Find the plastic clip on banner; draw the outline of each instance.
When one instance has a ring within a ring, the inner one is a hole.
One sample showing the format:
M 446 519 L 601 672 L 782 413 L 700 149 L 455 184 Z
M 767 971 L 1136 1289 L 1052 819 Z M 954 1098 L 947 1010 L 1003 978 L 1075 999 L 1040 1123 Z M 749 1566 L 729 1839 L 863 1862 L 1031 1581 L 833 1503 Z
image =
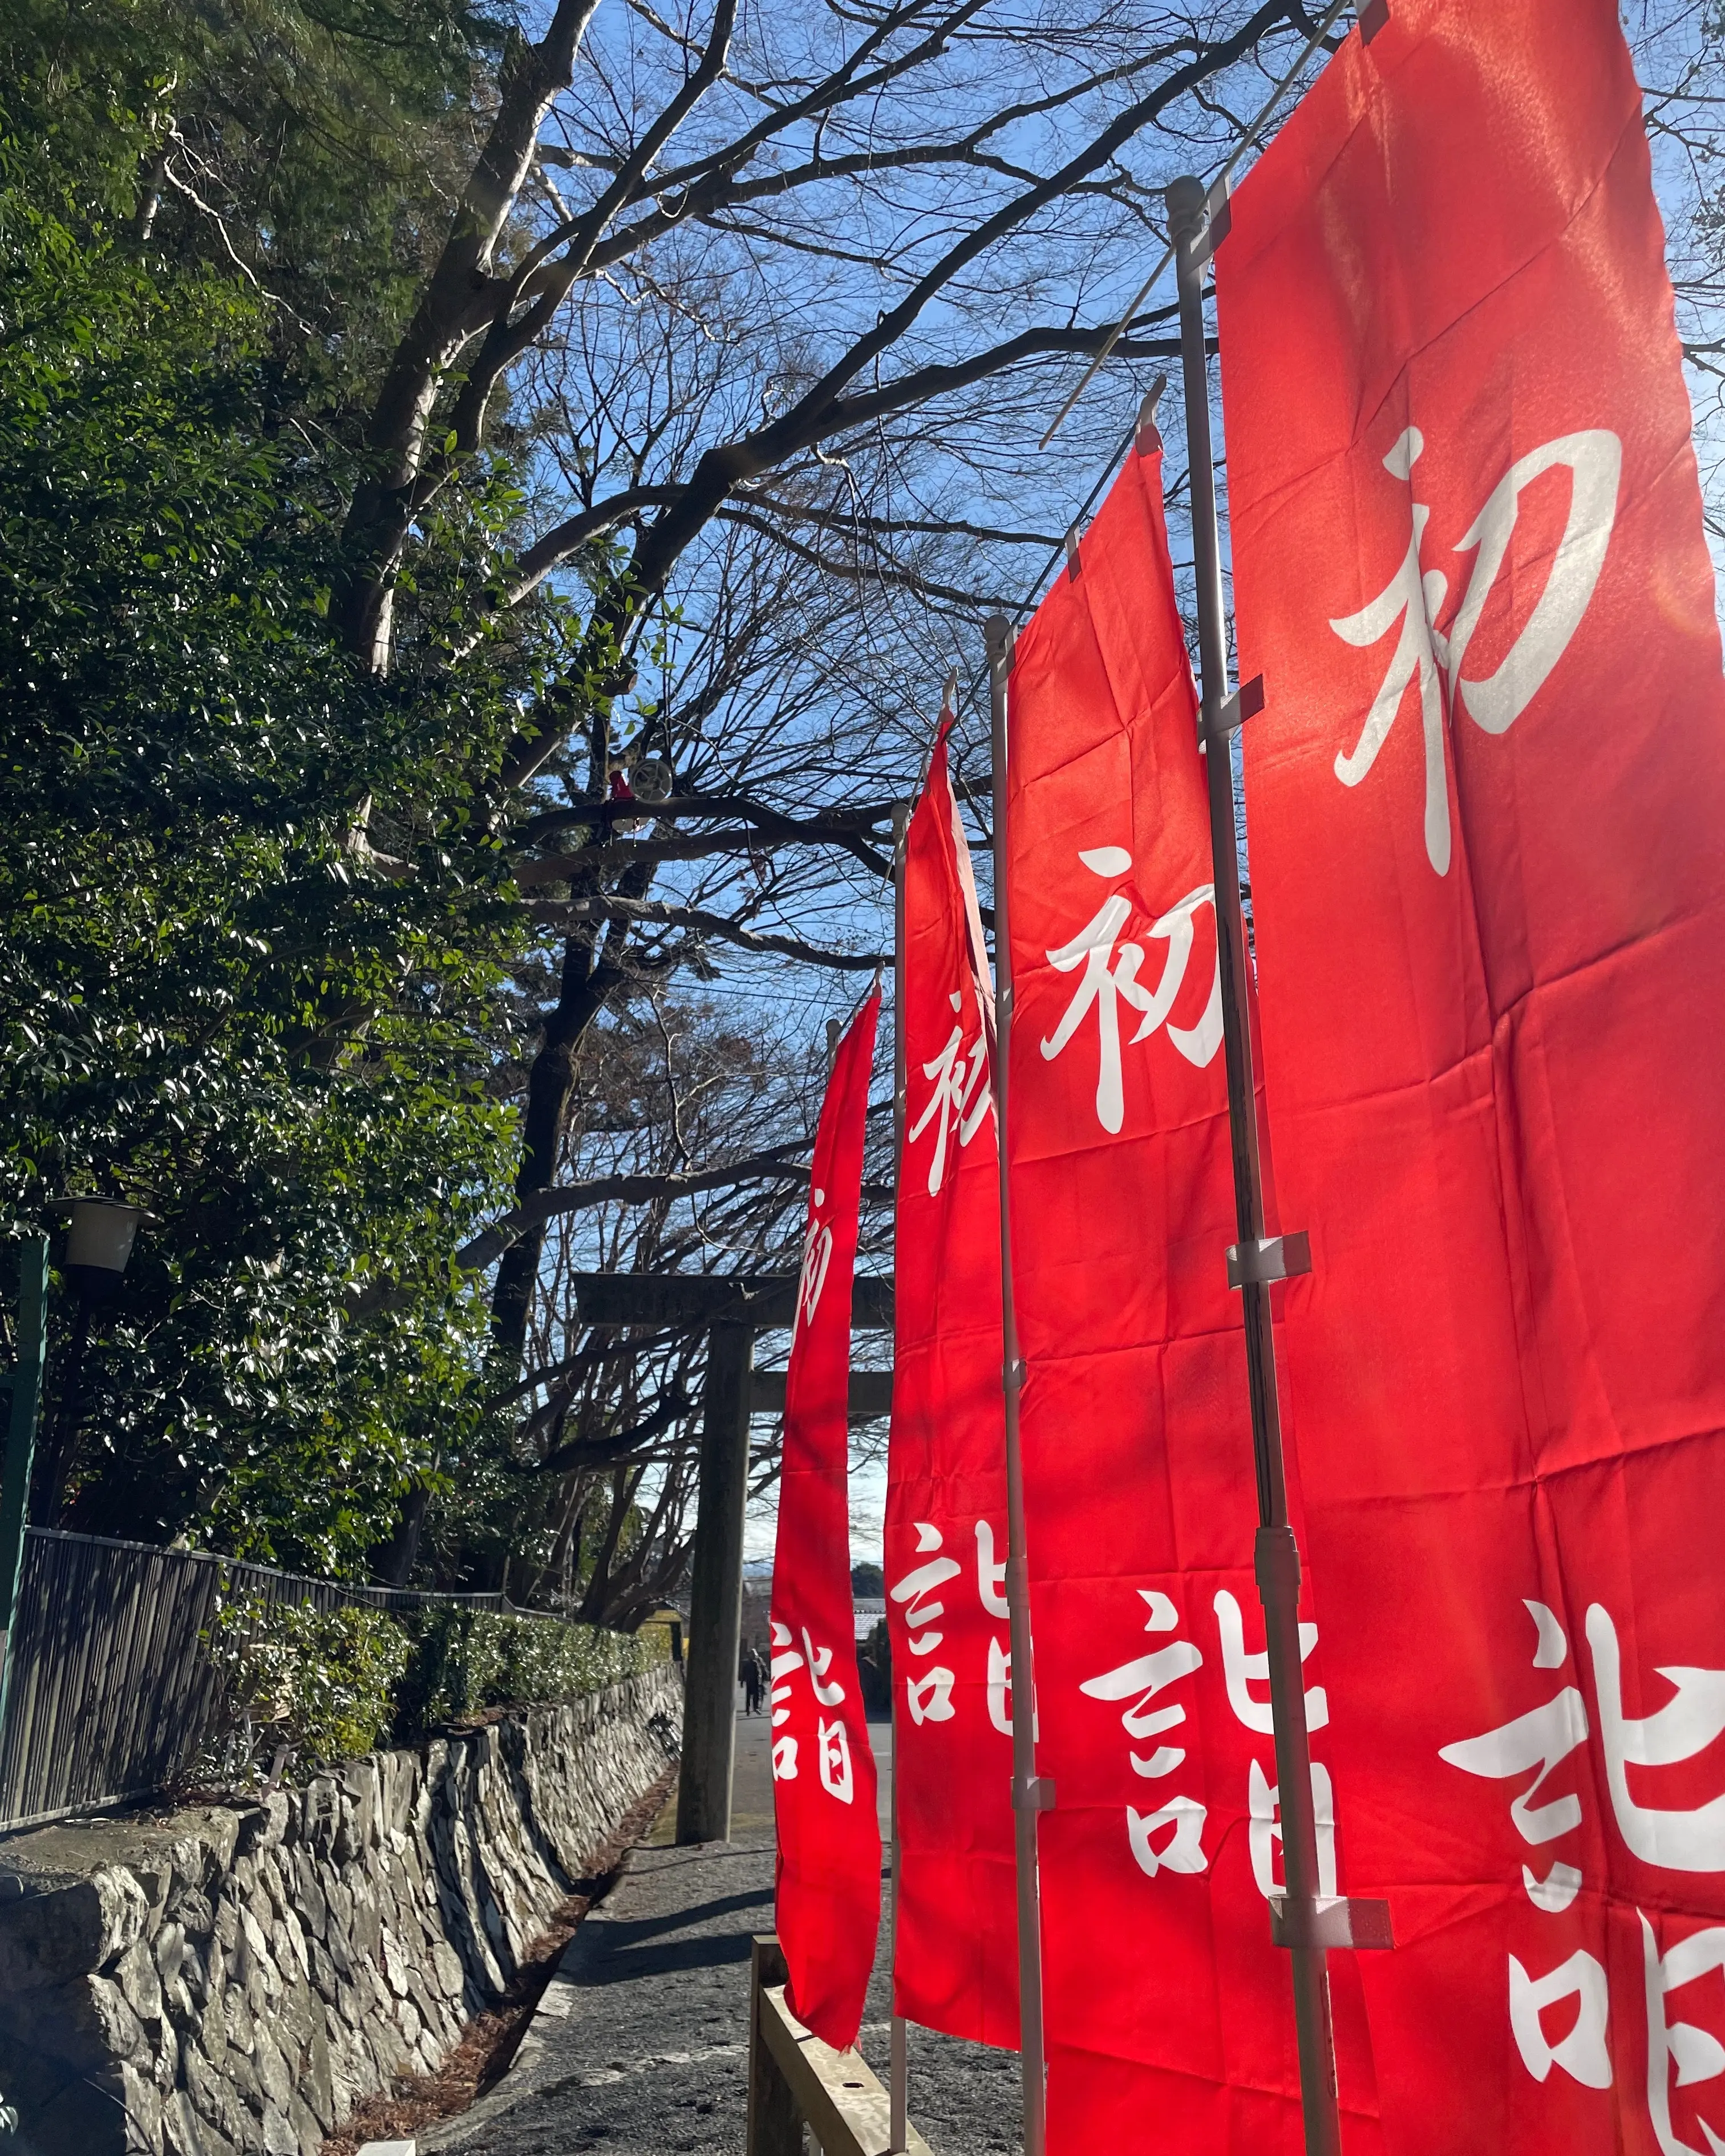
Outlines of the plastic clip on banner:
M 1347 1963 L 1363 1986 L 1388 2147 L 1401 2156 L 1627 2150 L 1704 2156 L 1725 2134 L 1725 1606 L 1718 1592 L 1717 1502 L 1725 1472 L 1725 1167 L 1715 1052 L 1725 1028 L 1725 689 L 1686 398 L 1635 80 L 1611 0 L 1395 0 L 1343 48 L 1235 198 L 1231 233 L 1215 255 L 1241 671 L 1264 674 L 1266 706 L 1243 737 L 1267 1091 L 1284 1215 L 1311 1229 L 1312 1273 L 1287 1288 L 1283 1335 L 1329 1705 L 1322 1746 L 1341 1810 L 1350 1889 L 1391 1900 L 1398 1950 Z

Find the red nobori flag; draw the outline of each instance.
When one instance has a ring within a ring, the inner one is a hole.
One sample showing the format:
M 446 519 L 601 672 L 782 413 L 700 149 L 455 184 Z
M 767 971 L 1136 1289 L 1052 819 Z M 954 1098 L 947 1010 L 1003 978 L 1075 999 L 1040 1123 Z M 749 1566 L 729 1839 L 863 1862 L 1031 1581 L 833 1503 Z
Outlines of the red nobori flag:
M 1391 0 L 1385 27 L 1346 45 L 1240 192 L 1216 261 L 1242 670 L 1267 685 L 1244 750 L 1266 1075 L 1282 1223 L 1311 1232 L 1313 1274 L 1288 1288 L 1284 1326 L 1348 1891 L 1390 1897 L 1397 1950 L 1359 1957 L 1389 2147 L 1401 2156 L 1717 2150 L 1725 2124 L 1725 1634 L 1717 1529 L 1725 1466 L 1725 1152 L 1717 1064 L 1725 1031 L 1725 690 L 1686 396 L 1635 83 L 1611 0 Z
M 817 1131 L 794 1332 L 789 1359 L 771 1609 L 773 1763 L 778 1845 L 777 1928 L 788 1969 L 788 2003 L 797 2017 L 835 2049 L 855 2042 L 878 1932 L 881 1861 L 875 1779 L 855 1655 L 848 1499 L 848 1405 L 852 1301 L 868 1093 L 880 998 L 876 992 L 857 1011 L 838 1048 Z
M 1301 2146 L 1298 2077 L 1288 1967 L 1271 1943 L 1267 1893 L 1282 1880 L 1261 1609 L 1250 1568 L 1256 1519 L 1243 1332 L 1224 1260 L 1235 1235 L 1207 803 L 1193 685 L 1172 583 L 1157 449 L 1132 456 L 1081 546 L 1077 579 L 1063 576 L 1018 642 L 1009 690 L 1008 868 L 1014 991 L 1009 1120 L 1016 1312 L 1027 1375 L 1021 1405 L 1040 1774 L 1055 1784 L 1056 1806 L 1040 1824 L 1050 2152 L 1177 2148 L 1182 2156 L 1240 2156 Z M 1307 1670 L 1325 1881 L 1335 1865 L 1322 1691 Z M 1370 2085 L 1346 1982 L 1337 1984 L 1348 2102 Z
M 893 1672 L 899 1876 L 895 1964 L 896 2008 L 905 2018 L 954 2035 L 1013 2047 L 1018 2041 L 1015 1875 L 1011 1787 L 1011 1672 L 1005 1594 L 1006 1530 L 998 1144 L 989 1077 L 992 1009 L 969 856 L 948 780 L 946 721 L 904 843 L 903 1039 L 907 1092 L 896 1215 L 895 1374 L 885 1545 Z

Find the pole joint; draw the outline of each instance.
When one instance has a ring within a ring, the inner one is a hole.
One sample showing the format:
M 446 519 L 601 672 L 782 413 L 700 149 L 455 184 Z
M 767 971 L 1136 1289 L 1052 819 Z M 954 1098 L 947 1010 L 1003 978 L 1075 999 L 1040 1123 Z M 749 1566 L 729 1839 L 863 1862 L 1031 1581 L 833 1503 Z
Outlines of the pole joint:
M 1394 1945 L 1389 1901 L 1372 1898 L 1322 1896 L 1301 1898 L 1279 1892 L 1270 1897 L 1272 1943 L 1286 1949 L 1391 1951 Z
M 1261 674 L 1242 684 L 1217 706 L 1206 701 L 1203 710 L 1203 732 L 1206 743 L 1211 741 L 1224 742 L 1265 706 L 1264 680 Z
M 1227 1252 L 1228 1280 L 1230 1289 L 1240 1289 L 1249 1284 L 1267 1285 L 1309 1274 L 1312 1269 L 1308 1232 L 1299 1231 L 1230 1246 Z
M 1228 178 L 1225 174 L 1207 190 L 1199 178 L 1188 175 L 1172 182 L 1164 193 L 1169 217 L 1169 238 L 1182 269 L 1199 270 L 1211 259 L 1230 231 L 1231 220 Z
M 1261 1526 L 1256 1534 L 1255 1547 L 1255 1575 L 1261 1599 L 1266 1609 L 1275 1606 L 1297 1606 L 1301 1576 L 1301 1564 L 1296 1538 L 1290 1524 Z
M 1055 1810 L 1056 1785 L 1051 1778 L 1031 1775 L 1014 1779 L 1012 1808 L 1018 1813 L 1033 1814 Z

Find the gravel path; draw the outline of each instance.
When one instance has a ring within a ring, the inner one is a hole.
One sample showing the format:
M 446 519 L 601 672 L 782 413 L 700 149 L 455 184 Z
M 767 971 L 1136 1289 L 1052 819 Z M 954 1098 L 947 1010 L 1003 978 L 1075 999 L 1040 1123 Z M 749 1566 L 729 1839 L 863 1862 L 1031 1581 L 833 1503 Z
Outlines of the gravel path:
M 632 1860 L 616 1890 L 581 1924 L 511 2069 L 489 2097 L 421 2138 L 420 2148 L 460 2156 L 566 2156 L 599 2149 L 612 2156 L 742 2156 L 746 2124 L 746 2050 L 750 1935 L 772 1928 L 773 1857 L 767 1722 L 739 1720 L 732 1842 L 681 1849 L 670 1845 L 669 1813 Z M 911 2033 L 911 2115 L 937 2156 L 1007 2156 L 1019 2147 L 1017 2057 L 913 2030 Z M 885 2079 L 889 2009 L 884 1928 L 860 2047 Z M 873 1731 L 883 1768 L 890 1748 L 890 1729 Z

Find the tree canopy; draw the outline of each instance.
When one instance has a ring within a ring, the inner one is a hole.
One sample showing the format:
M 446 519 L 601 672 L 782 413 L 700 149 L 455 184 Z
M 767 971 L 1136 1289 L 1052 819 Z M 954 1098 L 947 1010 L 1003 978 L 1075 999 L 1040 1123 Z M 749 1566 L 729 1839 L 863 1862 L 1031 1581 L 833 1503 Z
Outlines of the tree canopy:
M 17 0 L 0 35 L 0 1228 L 27 1226 L 78 1191 L 128 1198 L 152 1215 L 78 1381 L 58 1322 L 36 1517 L 330 1568 L 495 1586 L 628 1622 L 677 1586 L 686 1548 L 702 1338 L 588 1326 L 571 1284 L 582 1270 L 790 1269 L 825 1034 L 889 946 L 892 808 L 911 793 L 948 672 L 959 677 L 959 786 L 980 816 L 988 748 L 974 696 L 986 611 L 1022 608 L 1173 346 L 1167 292 L 1133 300 L 1162 246 L 1160 187 L 1180 170 L 1214 171 L 1276 80 L 1321 65 L 1328 31 L 1302 1 L 886 0 L 779 8 L 557 0 L 527 12 L 420 0 Z M 1715 13 L 1666 0 L 1636 22 L 1693 359 L 1713 366 Z M 866 1250 L 889 1240 L 890 1118 L 876 1112 Z M 1049 449 L 1042 431 L 1093 355 L 1109 360 Z

